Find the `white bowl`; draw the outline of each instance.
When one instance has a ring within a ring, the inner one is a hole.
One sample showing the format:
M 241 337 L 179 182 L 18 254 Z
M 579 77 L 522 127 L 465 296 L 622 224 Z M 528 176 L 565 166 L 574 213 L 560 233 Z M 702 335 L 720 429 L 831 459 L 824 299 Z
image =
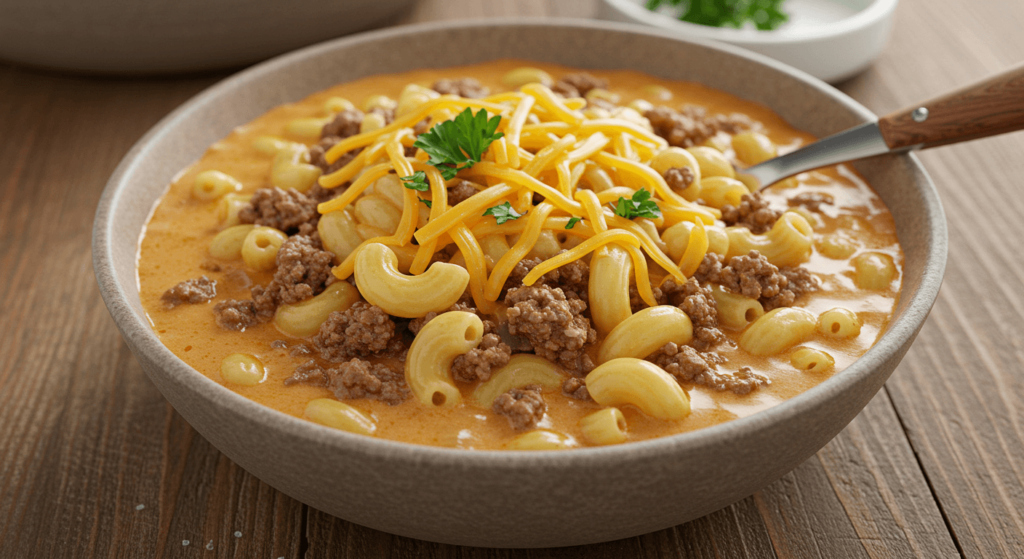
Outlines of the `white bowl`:
M 206 70 L 248 64 L 306 45 L 365 29 L 381 22 L 409 5 L 414 0 L 311 0 L 304 2 L 284 2 L 276 0 L 0 0 L 0 59 L 33 66 L 92 73 L 150 74 Z
M 834 83 L 853 76 L 866 68 L 884 50 L 891 32 L 893 17 L 898 0 L 786 0 L 785 7 L 791 20 L 775 31 L 760 31 L 750 28 L 741 29 L 712 27 L 684 22 L 664 13 L 650 11 L 644 7 L 646 0 L 602 0 L 600 17 L 608 20 L 643 24 L 675 32 L 682 38 L 716 40 L 758 52 L 795 67 L 823 80 Z

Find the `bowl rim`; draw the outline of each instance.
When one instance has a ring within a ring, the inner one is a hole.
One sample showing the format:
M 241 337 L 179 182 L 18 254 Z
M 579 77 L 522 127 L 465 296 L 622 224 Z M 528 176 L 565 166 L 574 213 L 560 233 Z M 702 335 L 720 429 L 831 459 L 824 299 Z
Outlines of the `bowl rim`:
M 875 366 L 896 355 L 913 340 L 936 299 L 945 267 L 948 240 L 946 222 L 935 186 L 914 154 L 902 154 L 922 176 L 920 191 L 924 204 L 922 215 L 929 224 L 930 242 L 918 288 L 900 294 L 909 299 L 906 309 L 868 351 L 848 367 L 801 394 L 753 414 L 702 429 L 620 445 L 577 448 L 560 452 L 538 451 L 468 450 L 394 441 L 337 430 L 266 407 L 219 384 L 183 362 L 159 340 L 148 321 L 133 309 L 125 286 L 118 281 L 114 244 L 114 213 L 132 185 L 126 179 L 148 151 L 178 122 L 188 119 L 193 112 L 237 86 L 258 80 L 297 61 L 361 44 L 400 38 L 407 35 L 456 29 L 510 27 L 584 28 L 593 30 L 646 36 L 693 44 L 754 61 L 795 78 L 835 99 L 868 121 L 877 118 L 870 110 L 815 77 L 765 56 L 718 42 L 680 38 L 669 32 L 629 24 L 565 18 L 509 18 L 498 21 L 485 19 L 425 23 L 367 32 L 328 41 L 283 54 L 232 75 L 198 93 L 159 121 L 131 147 L 109 179 L 97 207 L 93 230 L 93 266 L 101 296 L 126 340 L 160 367 L 163 374 L 210 404 L 247 419 L 253 424 L 309 445 L 324 444 L 368 457 L 412 461 L 422 466 L 469 468 L 515 469 L 527 466 L 546 468 L 577 468 L 595 464 L 615 465 L 688 451 L 741 438 L 785 422 L 838 395 L 870 377 Z
M 779 33 L 772 31 L 711 27 L 678 20 L 649 10 L 632 0 L 601 0 L 605 5 L 632 19 L 634 23 L 641 24 L 685 34 L 684 36 L 723 41 L 739 45 L 775 45 L 780 46 L 827 39 L 857 32 L 877 24 L 891 16 L 895 9 L 899 0 L 874 0 L 867 6 L 849 17 L 830 23 L 799 31 Z

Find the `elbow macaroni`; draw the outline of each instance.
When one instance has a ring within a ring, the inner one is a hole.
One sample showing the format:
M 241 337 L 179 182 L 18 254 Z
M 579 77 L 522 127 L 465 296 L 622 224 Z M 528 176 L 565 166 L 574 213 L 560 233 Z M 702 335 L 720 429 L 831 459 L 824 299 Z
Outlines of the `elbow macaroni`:
M 814 315 L 804 309 L 793 307 L 775 309 L 758 318 L 742 335 L 739 342 L 740 347 L 752 355 L 761 356 L 777 355 L 789 348 L 806 340 L 814 331 L 817 324 L 817 320 Z
M 407 356 L 405 366 L 405 374 L 407 382 L 415 398 L 424 406 L 435 408 L 458 406 L 462 401 L 461 393 L 452 380 L 450 369 L 452 361 L 458 356 L 464 354 L 478 346 L 483 336 L 483 323 L 475 314 L 459 311 L 452 311 L 440 315 L 426 323 L 414 339 Z
M 674 378 L 659 367 L 650 362 L 634 358 L 618 358 L 601 364 L 586 376 L 586 386 L 591 396 L 599 405 L 608 406 L 634 405 L 648 415 L 662 420 L 679 420 L 690 414 L 690 399 Z
M 517 354 L 512 356 L 507 364 L 493 373 L 490 379 L 480 384 L 473 392 L 473 400 L 481 407 L 489 409 L 498 396 L 515 388 L 520 388 L 530 385 L 539 385 L 547 389 L 558 389 L 562 384 L 566 376 L 556 365 L 541 357 L 530 354 Z
M 369 303 L 379 306 L 391 315 L 409 318 L 423 317 L 430 312 L 440 312 L 449 308 L 461 297 L 469 283 L 469 274 L 466 269 L 456 265 L 438 262 L 431 265 L 425 273 L 417 276 L 407 276 L 399 271 L 397 257 L 392 249 L 380 243 L 371 243 L 360 249 L 356 255 L 354 272 L 360 293 Z
M 626 428 L 627 424 L 624 416 L 618 408 L 609 407 L 586 416 L 579 421 L 579 427 L 585 440 L 591 444 L 600 446 L 624 443 L 627 438 Z
M 693 327 L 689 316 L 680 308 L 668 305 L 661 305 L 640 310 L 617 325 L 607 336 L 600 346 L 597 362 L 604 363 L 615 359 L 628 357 L 642 359 L 653 353 L 671 341 L 681 345 L 688 343 L 693 337 Z
M 812 252 L 813 230 L 804 218 L 798 214 L 786 212 L 778 220 L 772 228 L 764 235 L 754 234 L 746 227 L 730 227 L 726 229 L 729 239 L 729 249 L 727 258 L 748 254 L 752 250 L 757 250 L 773 264 L 777 266 L 796 266 L 808 260 Z
M 282 332 L 293 337 L 308 337 L 316 334 L 331 313 L 344 311 L 360 299 L 357 289 L 347 282 L 343 281 L 337 281 L 329 286 L 319 295 L 295 304 L 283 304 L 278 307 L 274 319 L 275 326 Z

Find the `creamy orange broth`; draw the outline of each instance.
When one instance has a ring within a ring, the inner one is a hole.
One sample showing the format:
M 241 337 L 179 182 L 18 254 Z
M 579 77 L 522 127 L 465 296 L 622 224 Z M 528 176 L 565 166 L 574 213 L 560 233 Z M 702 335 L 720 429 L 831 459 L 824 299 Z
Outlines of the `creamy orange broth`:
M 440 78 L 476 77 L 493 92 L 504 91 L 500 78 L 511 69 L 526 65 L 541 68 L 556 78 L 573 69 L 541 63 L 506 60 L 459 68 L 419 70 L 401 74 L 369 77 L 321 91 L 297 103 L 281 106 L 239 128 L 209 148 L 202 158 L 177 176 L 157 205 L 141 239 L 138 268 L 141 299 L 154 330 L 169 349 L 203 375 L 250 399 L 299 418 L 311 399 L 332 397 L 330 390 L 303 385 L 284 386 L 284 381 L 307 357 L 291 357 L 286 349 L 271 349 L 271 341 L 289 338 L 268 322 L 237 333 L 217 326 L 211 307 L 219 300 L 249 298 L 248 289 L 224 281 L 224 274 L 207 272 L 200 265 L 211 260 L 206 249 L 221 227 L 216 202 L 199 202 L 189 195 L 196 174 L 209 168 L 224 172 L 244 183 L 246 193 L 272 186 L 268 180 L 272 158 L 258 153 L 250 144 L 257 136 L 272 135 L 299 141 L 285 132 L 286 124 L 294 118 L 324 116 L 323 104 L 334 95 L 359 103 L 375 93 L 395 98 L 409 82 L 428 86 Z M 692 414 L 680 421 L 666 421 L 650 418 L 630 406 L 623 407 L 630 440 L 641 440 L 694 430 L 755 413 L 801 393 L 841 371 L 865 352 L 884 333 L 897 300 L 901 273 L 886 291 L 865 291 L 855 287 L 851 261 L 827 259 L 816 251 L 804 265 L 822 281 L 820 290 L 799 300 L 799 305 L 816 314 L 841 305 L 857 313 L 863 324 L 860 335 L 852 339 L 829 339 L 816 333 L 800 346 L 825 350 L 836 359 L 834 370 L 825 372 L 799 372 L 789 362 L 790 351 L 767 358 L 749 356 L 739 349 L 717 348 L 730 361 L 722 367 L 732 372 L 745 365 L 770 378 L 772 383 L 741 396 L 696 385 L 683 386 L 691 400 Z M 474 449 L 500 448 L 515 435 L 505 418 L 467 403 L 451 409 L 427 409 L 412 398 L 394 407 L 375 400 L 352 400 L 347 403 L 374 416 L 378 426 L 376 436 L 410 443 Z M 812 189 L 834 195 L 836 205 L 822 205 L 824 226 L 815 230 L 815 237 L 841 229 L 849 231 L 861 247 L 855 255 L 868 250 L 890 254 L 901 271 L 902 259 L 891 214 L 863 179 L 848 167 L 841 166 L 799 175 L 799 188 L 773 189 L 765 194 L 775 207 L 786 208 L 785 198 Z M 766 107 L 693 83 L 668 81 L 631 71 L 587 71 L 610 82 L 610 90 L 622 96 L 622 105 L 639 98 L 670 106 L 700 104 L 713 113 L 743 113 L 764 125 L 764 133 L 784 151 L 814 140 L 813 136 L 793 129 Z M 583 443 L 576 422 L 602 406 L 566 398 L 555 392 L 545 392 L 547 414 L 538 427 L 561 431 Z M 184 305 L 167 311 L 160 302 L 161 293 L 183 280 L 204 275 L 217 280 L 217 299 L 206 304 Z M 220 363 L 226 355 L 242 352 L 256 356 L 266 366 L 266 381 L 251 387 L 226 384 L 219 375 Z M 653 84 L 671 91 L 671 99 L 653 99 L 646 89 Z M 253 285 L 269 283 L 274 272 L 249 272 Z M 467 402 L 476 384 L 459 384 Z M 738 332 L 724 331 L 734 343 L 740 337 Z

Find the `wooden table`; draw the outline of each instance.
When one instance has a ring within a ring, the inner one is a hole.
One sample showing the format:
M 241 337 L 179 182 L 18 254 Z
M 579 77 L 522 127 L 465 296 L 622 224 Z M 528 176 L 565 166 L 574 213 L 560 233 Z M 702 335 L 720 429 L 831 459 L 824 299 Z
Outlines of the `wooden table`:
M 935 150 L 920 155 L 942 195 L 949 221 L 950 255 L 945 284 L 924 330 L 888 384 L 850 426 L 820 452 L 785 477 L 747 499 L 693 522 L 636 538 L 580 548 L 519 551 L 460 548 L 392 536 L 335 519 L 275 491 L 231 462 L 191 429 L 150 383 L 121 339 L 98 294 L 89 260 L 92 216 L 105 181 L 131 144 L 167 112 L 223 76 L 134 79 L 73 77 L 0 65 L 0 442 L 0 557 L 440 557 L 950 557 L 1024 557 L 1024 294 L 1024 265 L 1014 251 L 1024 236 L 1024 133 Z M 1014 0 L 902 0 L 891 45 L 873 68 L 839 87 L 880 114 L 997 71 L 1024 59 L 1024 3 Z M 473 1 L 426 0 L 399 22 L 521 15 L 592 16 L 597 10 L 592 0 Z

